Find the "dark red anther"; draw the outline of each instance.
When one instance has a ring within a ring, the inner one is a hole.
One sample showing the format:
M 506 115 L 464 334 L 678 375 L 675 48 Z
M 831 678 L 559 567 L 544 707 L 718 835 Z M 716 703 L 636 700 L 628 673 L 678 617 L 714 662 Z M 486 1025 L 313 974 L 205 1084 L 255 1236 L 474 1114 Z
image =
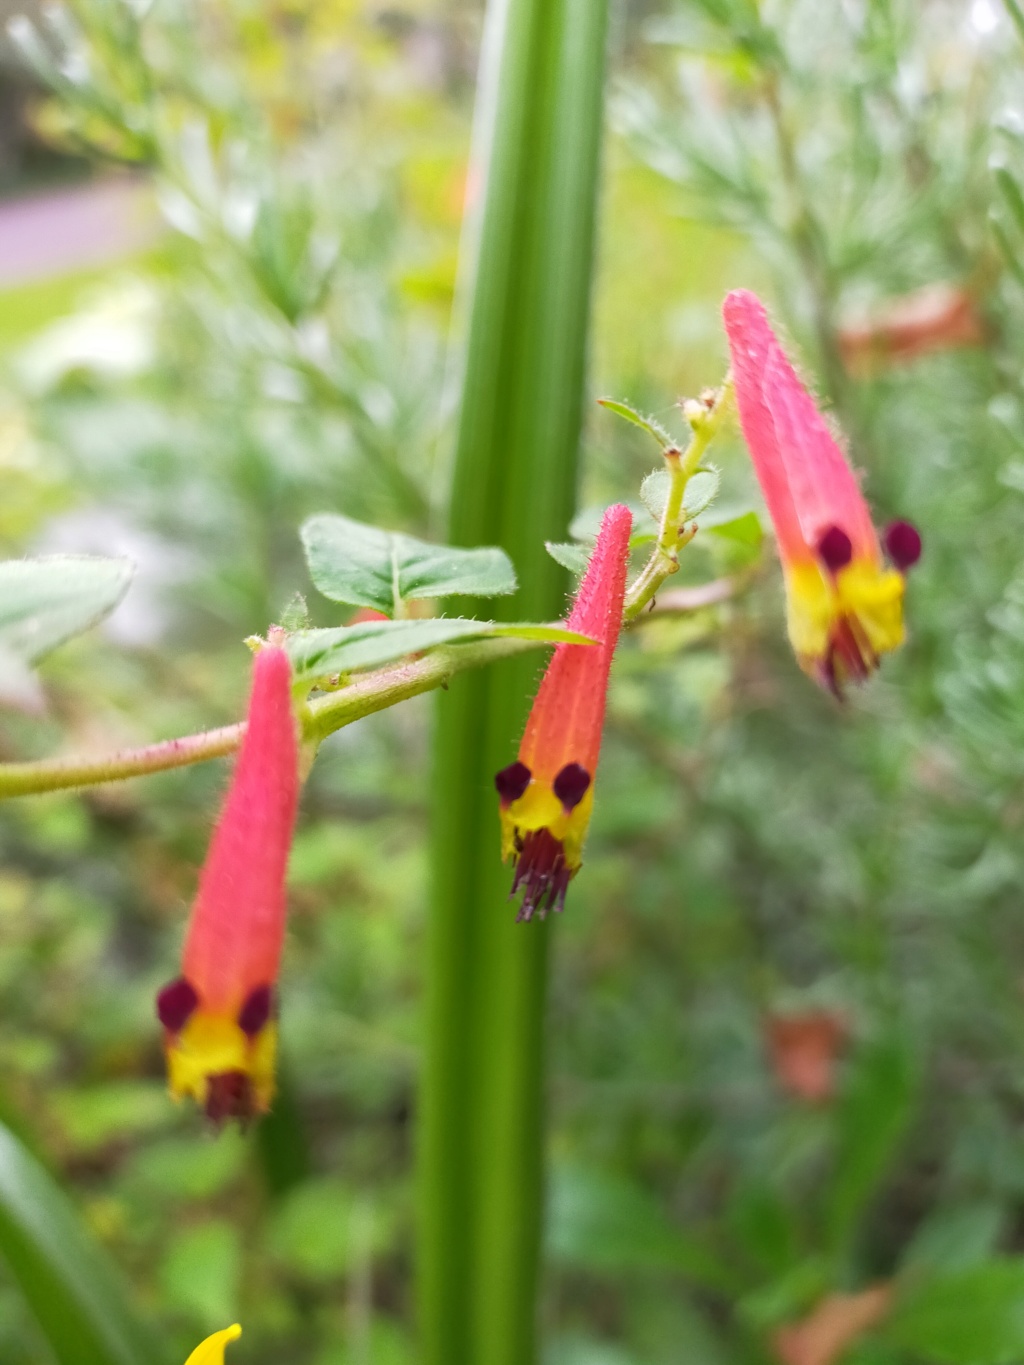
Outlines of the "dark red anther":
M 563 767 L 555 777 L 553 785 L 554 793 L 567 813 L 572 811 L 583 798 L 591 783 L 591 775 L 583 766 L 575 762 L 571 762 Z
M 274 995 L 272 985 L 266 984 L 254 988 L 247 997 L 238 1016 L 238 1023 L 243 1032 L 250 1038 L 255 1037 L 271 1018 L 274 1007 Z
M 181 977 L 165 986 L 157 995 L 156 1010 L 159 1021 L 169 1033 L 176 1034 L 183 1028 L 199 1003 L 199 998 L 195 989 L 186 978 Z
M 523 898 L 516 922 L 530 921 L 536 913 L 542 921 L 551 907 L 557 912 L 562 912 L 567 888 L 572 874 L 565 862 L 563 846 L 546 827 L 526 833 L 515 872 L 511 896 L 523 891 Z
M 853 553 L 852 543 L 849 536 L 839 526 L 833 525 L 822 532 L 818 539 L 817 549 L 819 558 L 829 572 L 835 573 L 850 563 Z
M 506 805 L 520 798 L 526 791 L 532 779 L 531 771 L 525 764 L 517 760 L 501 770 L 495 775 L 494 782 L 502 804 Z
M 218 1127 L 229 1119 L 239 1119 L 243 1124 L 254 1116 L 255 1111 L 251 1083 L 248 1075 L 241 1071 L 229 1071 L 212 1075 L 207 1078 L 207 1090 L 205 1110 L 208 1119 Z
M 888 525 L 883 534 L 883 541 L 885 549 L 892 563 L 897 570 L 904 572 L 915 565 L 919 560 L 922 550 L 922 538 L 915 526 L 905 520 L 898 520 Z

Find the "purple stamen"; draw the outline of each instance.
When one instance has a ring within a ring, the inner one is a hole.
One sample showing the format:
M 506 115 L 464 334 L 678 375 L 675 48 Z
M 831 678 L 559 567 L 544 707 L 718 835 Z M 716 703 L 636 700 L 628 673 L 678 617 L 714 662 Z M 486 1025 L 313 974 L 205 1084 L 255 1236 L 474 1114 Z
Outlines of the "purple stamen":
M 915 565 L 920 558 L 922 550 L 922 539 L 918 530 L 909 521 L 897 520 L 889 525 L 884 531 L 883 538 L 885 549 L 892 563 L 897 570 L 904 572 Z
M 850 563 L 854 552 L 849 535 L 838 526 L 832 525 L 822 532 L 818 539 L 817 551 L 820 559 L 826 568 L 834 574 Z
M 571 812 L 583 798 L 591 783 L 591 775 L 583 766 L 575 762 L 567 763 L 554 778 L 553 791 L 567 813 Z
M 159 1021 L 169 1033 L 176 1034 L 182 1029 L 198 1005 L 199 1001 L 198 993 L 186 978 L 181 977 L 165 986 L 157 995 L 156 1010 Z
M 270 1020 L 274 1007 L 274 995 L 272 986 L 267 984 L 256 987 L 247 997 L 238 1016 L 239 1026 L 248 1037 L 254 1038 Z
M 551 907 L 558 913 L 564 908 L 565 894 L 573 872 L 565 863 L 563 844 L 545 827 L 525 834 L 516 868 L 511 895 L 523 890 L 523 901 L 516 921 L 530 921 L 536 913 L 542 921 Z
M 206 1117 L 217 1127 L 230 1119 L 238 1119 L 244 1123 L 254 1117 L 255 1111 L 253 1093 L 249 1076 L 244 1071 L 229 1071 L 207 1076 Z
M 531 771 L 526 765 L 517 760 L 501 770 L 496 774 L 494 780 L 502 805 L 507 805 L 521 797 L 527 789 L 532 779 Z

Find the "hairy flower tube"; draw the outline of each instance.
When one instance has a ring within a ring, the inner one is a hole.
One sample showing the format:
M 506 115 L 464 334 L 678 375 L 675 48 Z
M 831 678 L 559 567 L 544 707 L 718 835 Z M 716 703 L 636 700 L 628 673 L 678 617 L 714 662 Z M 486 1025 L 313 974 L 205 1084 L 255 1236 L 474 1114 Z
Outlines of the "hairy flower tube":
M 568 883 L 579 869 L 593 802 L 593 785 L 600 749 L 609 673 L 621 626 L 632 517 L 629 508 L 619 504 L 606 510 L 592 555 L 567 622 L 568 628 L 598 640 L 596 646 L 559 643 L 539 687 L 521 743 L 517 760 L 496 774 L 495 783 L 499 796 L 504 860 L 516 859 L 512 894 L 524 893 L 517 920 L 530 920 L 536 912 L 542 920 L 549 909 L 562 910 Z
M 741 425 L 774 527 L 786 579 L 788 634 L 802 668 L 838 697 L 846 683 L 864 680 L 878 665 L 880 657 L 903 643 L 904 574 L 920 556 L 921 540 L 916 528 L 904 521 L 893 522 L 882 535 L 888 565 L 863 494 L 841 448 L 783 352 L 760 301 L 750 291 L 738 290 L 727 295 L 723 309 Z
M 224 1355 L 226 1346 L 240 1337 L 242 1329 L 236 1324 L 212 1335 L 202 1342 L 190 1355 L 184 1365 L 224 1365 Z
M 255 657 L 246 731 L 223 810 L 211 841 L 187 931 L 181 976 L 158 993 L 157 1012 L 163 1027 L 171 1093 L 177 1098 L 191 1095 L 215 1124 L 234 1117 L 244 1121 L 268 1109 L 273 1096 L 276 1033 L 274 989 L 283 942 L 286 910 L 285 880 L 299 791 L 297 727 L 292 708 L 290 663 L 284 649 L 265 645 Z

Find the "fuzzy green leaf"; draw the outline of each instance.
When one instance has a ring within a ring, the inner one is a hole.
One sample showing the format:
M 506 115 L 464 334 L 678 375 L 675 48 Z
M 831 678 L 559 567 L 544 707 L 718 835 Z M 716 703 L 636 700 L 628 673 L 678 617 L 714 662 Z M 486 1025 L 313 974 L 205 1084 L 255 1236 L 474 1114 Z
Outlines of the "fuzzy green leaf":
M 684 498 L 684 521 L 691 520 L 703 514 L 711 505 L 717 496 L 720 484 L 720 473 L 716 468 L 709 467 L 698 470 L 687 482 Z
M 288 638 L 287 648 L 298 681 L 358 670 L 374 668 L 412 654 L 449 644 L 477 639 L 498 637 L 532 639 L 538 642 L 592 644 L 591 638 L 568 630 L 558 624 L 498 623 L 457 618 L 438 618 L 425 620 L 369 622 L 351 626 L 297 632 Z
M 391 533 L 337 514 L 320 514 L 308 519 L 300 529 L 311 578 L 321 593 L 332 600 L 378 610 L 392 617 L 403 600 L 462 595 L 492 597 L 513 593 L 517 583 L 511 560 L 501 549 L 492 547 L 468 549 L 434 545 L 400 533 Z
M 654 470 L 645 477 L 641 485 L 640 496 L 651 517 L 657 522 L 661 520 L 671 487 L 671 475 L 668 469 L 663 467 Z
M 645 417 L 630 405 L 622 401 L 603 398 L 597 400 L 601 406 L 639 427 L 650 435 L 664 448 L 677 449 L 677 442 L 666 429 L 652 417 Z
M 555 561 L 575 575 L 580 576 L 585 572 L 589 557 L 589 550 L 587 545 L 576 542 L 557 542 L 545 541 L 545 547 L 548 553 Z

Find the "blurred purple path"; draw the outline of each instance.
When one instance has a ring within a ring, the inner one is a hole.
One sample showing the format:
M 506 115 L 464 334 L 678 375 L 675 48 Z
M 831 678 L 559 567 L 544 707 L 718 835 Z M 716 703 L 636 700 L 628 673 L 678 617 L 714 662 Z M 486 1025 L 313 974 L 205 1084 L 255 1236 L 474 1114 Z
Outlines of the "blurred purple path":
M 36 193 L 24 198 L 0 202 L 0 288 L 8 288 L 45 278 L 99 266 L 150 246 L 159 236 L 160 226 L 150 186 L 142 180 L 124 179 L 103 180 L 75 187 Z

